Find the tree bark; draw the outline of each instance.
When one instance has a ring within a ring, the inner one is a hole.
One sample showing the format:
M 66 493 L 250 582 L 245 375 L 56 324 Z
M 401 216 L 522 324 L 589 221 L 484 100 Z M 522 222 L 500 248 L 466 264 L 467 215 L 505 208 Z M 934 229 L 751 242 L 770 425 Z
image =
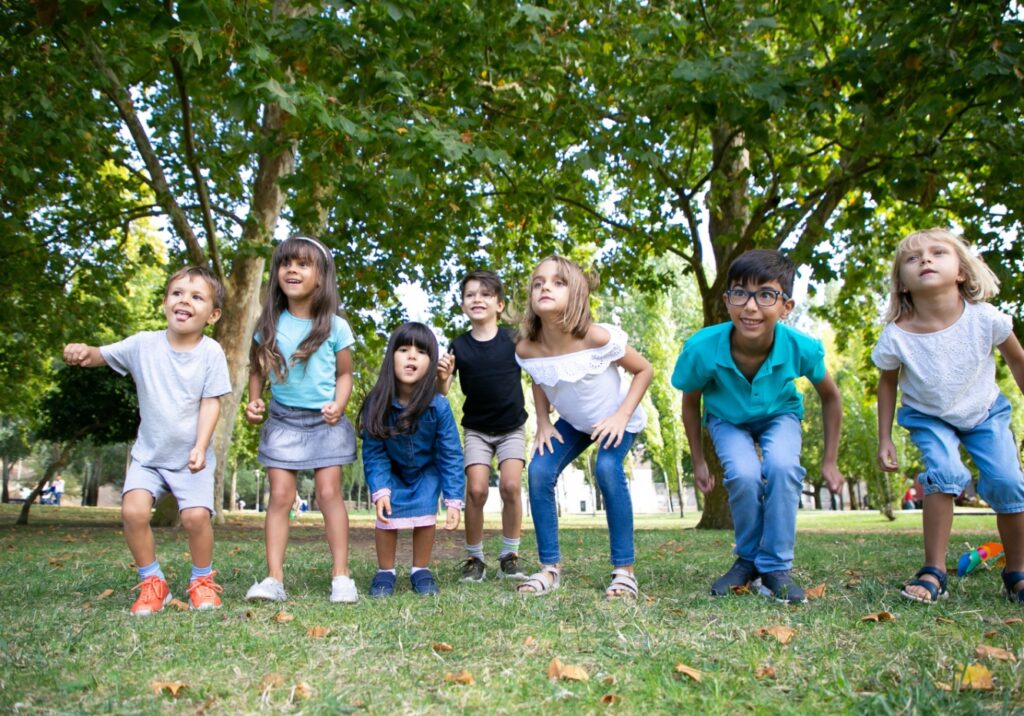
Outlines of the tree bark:
M 42 477 L 23 504 L 16 522 L 18 526 L 27 526 L 29 514 L 32 505 L 42 492 L 45 486 L 57 472 L 63 469 L 67 465 L 78 442 L 77 440 L 70 440 L 60 446 L 55 456 L 47 466 Z

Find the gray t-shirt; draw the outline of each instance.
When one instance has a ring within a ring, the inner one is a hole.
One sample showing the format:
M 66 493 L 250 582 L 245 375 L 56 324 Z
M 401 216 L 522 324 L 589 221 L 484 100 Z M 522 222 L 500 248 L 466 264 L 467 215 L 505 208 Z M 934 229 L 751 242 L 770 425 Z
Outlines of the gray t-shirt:
M 101 354 L 110 367 L 121 374 L 131 373 L 137 388 L 141 421 L 136 441 L 132 449 L 132 458 L 144 466 L 174 470 L 183 469 L 188 463 L 188 456 L 196 440 L 200 399 L 220 396 L 230 392 L 231 388 L 225 356 L 219 344 L 205 335 L 191 351 L 176 351 L 168 343 L 165 330 L 139 333 L 117 343 L 101 347 Z M 207 463 L 213 464 L 212 446 L 207 452 Z

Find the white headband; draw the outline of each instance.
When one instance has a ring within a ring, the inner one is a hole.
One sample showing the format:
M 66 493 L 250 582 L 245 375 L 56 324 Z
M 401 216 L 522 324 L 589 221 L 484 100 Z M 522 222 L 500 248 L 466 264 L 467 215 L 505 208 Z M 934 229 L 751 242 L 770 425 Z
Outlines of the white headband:
M 331 257 L 326 249 L 320 242 L 308 237 L 304 236 L 297 236 L 299 235 L 290 237 L 291 239 L 307 241 L 315 245 L 320 251 L 324 255 L 325 259 L 329 262 L 331 261 Z

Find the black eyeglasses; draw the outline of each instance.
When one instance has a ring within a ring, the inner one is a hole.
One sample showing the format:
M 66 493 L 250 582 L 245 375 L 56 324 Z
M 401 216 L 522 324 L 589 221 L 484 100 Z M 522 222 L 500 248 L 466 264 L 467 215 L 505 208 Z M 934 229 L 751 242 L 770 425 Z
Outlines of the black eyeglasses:
M 733 288 L 725 291 L 724 294 L 729 304 L 733 306 L 745 306 L 748 302 L 750 297 L 754 297 L 755 301 L 758 306 L 766 308 L 775 305 L 780 297 L 788 301 L 788 297 L 784 292 L 773 289 L 759 289 L 753 292 L 738 288 Z

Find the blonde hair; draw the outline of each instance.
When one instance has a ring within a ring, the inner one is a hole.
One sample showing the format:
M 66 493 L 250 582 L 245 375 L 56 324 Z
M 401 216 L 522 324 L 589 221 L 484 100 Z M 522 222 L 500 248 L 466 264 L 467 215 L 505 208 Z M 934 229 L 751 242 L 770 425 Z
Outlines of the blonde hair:
M 558 277 L 565 281 L 568 289 L 568 300 L 565 310 L 557 320 L 556 325 L 560 330 L 580 339 L 585 337 L 593 320 L 589 301 L 590 293 L 597 285 L 597 277 L 586 272 L 575 262 L 557 255 L 551 255 L 541 260 L 531 274 L 527 292 L 528 298 L 522 324 L 524 338 L 533 342 L 539 338 L 541 330 L 541 318 L 534 313 L 532 302 L 532 283 L 540 266 L 548 262 L 555 263 Z
M 908 253 L 918 249 L 924 241 L 937 241 L 949 245 L 955 252 L 959 261 L 960 271 L 964 278 L 959 284 L 959 291 L 964 300 L 970 303 L 984 302 L 997 294 L 999 289 L 999 280 L 981 258 L 975 255 L 961 237 L 943 228 L 932 228 L 911 233 L 901 241 L 897 248 L 891 272 L 891 288 L 889 302 L 885 318 L 886 323 L 894 322 L 904 315 L 914 314 L 913 298 L 900 279 L 900 270 Z

